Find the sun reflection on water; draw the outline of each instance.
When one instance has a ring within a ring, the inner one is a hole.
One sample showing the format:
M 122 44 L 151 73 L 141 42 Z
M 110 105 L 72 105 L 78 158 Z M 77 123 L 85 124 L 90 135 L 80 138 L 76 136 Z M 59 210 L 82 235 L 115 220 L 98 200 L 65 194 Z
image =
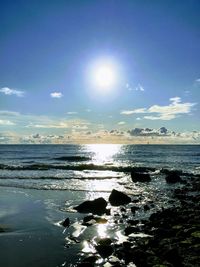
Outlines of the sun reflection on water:
M 87 145 L 86 148 L 88 151 L 88 152 L 93 154 L 93 161 L 97 164 L 109 163 L 113 163 L 114 157 L 121 151 L 122 145 L 110 144 L 90 144 L 92 145 Z
M 95 179 L 88 179 L 88 181 L 85 186 L 85 188 L 88 192 L 86 198 L 89 199 L 95 198 L 99 197 L 97 192 L 109 192 L 114 188 L 120 190 L 120 187 L 118 183 L 117 185 L 117 181 L 120 176 L 121 179 L 121 174 L 112 172 L 112 171 L 99 170 L 97 171 L 90 171 L 85 173 L 85 175 L 87 175 L 91 178 L 92 175 Z M 121 153 L 122 145 L 110 144 L 89 144 L 91 145 L 86 145 L 84 149 L 92 156 L 92 163 L 95 165 L 107 165 L 111 166 L 113 165 L 117 165 L 116 156 Z M 95 192 L 95 196 L 91 196 L 91 192 Z
M 102 238 L 108 237 L 107 232 L 107 224 L 98 224 L 97 227 L 97 232 L 99 237 Z

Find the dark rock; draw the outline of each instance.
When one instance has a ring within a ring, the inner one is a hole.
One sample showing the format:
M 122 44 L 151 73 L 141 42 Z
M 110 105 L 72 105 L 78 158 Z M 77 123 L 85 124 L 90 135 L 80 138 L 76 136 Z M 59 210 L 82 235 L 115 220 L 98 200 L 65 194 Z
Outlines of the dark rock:
M 70 223 L 70 222 L 69 218 L 66 218 L 62 223 L 61 221 L 61 225 L 64 227 L 69 227 Z
M 120 210 L 122 211 L 120 212 L 126 212 L 126 210 L 123 206 Z
M 111 245 L 112 241 L 110 238 L 103 238 L 98 241 L 98 245 L 107 246 Z
M 87 215 L 89 216 L 85 216 L 83 219 L 83 222 L 86 223 L 94 219 L 95 218 L 94 215 Z
M 177 248 L 174 248 L 170 249 L 167 251 L 166 252 L 163 256 L 167 261 L 173 264 L 173 266 L 181 266 L 179 267 L 183 266 L 182 262 L 182 258 L 179 253 L 179 250 Z
M 144 205 L 144 209 L 145 211 L 150 210 L 150 209 L 149 205 Z
M 131 212 L 133 213 L 137 212 L 135 211 L 139 209 L 139 207 L 133 206 L 132 206 L 131 208 Z
M 76 266 L 79 267 L 94 267 L 94 264 L 89 262 L 83 262 L 81 263 L 80 263 Z
M 131 173 L 131 177 L 133 182 L 150 182 L 151 180 L 151 178 L 149 174 L 148 173 L 144 173 L 132 171 Z
M 121 192 L 114 189 L 113 189 L 109 197 L 109 202 L 110 202 L 112 206 L 118 206 L 130 203 L 131 202 L 131 198 L 125 194 Z
M 83 260 L 84 264 L 85 262 L 88 263 L 94 264 L 98 259 L 98 257 L 96 256 L 89 256 L 84 259 Z
M 111 209 L 106 209 L 105 214 L 107 215 L 111 215 Z
M 113 248 L 109 245 L 98 245 L 95 247 L 97 251 L 102 258 L 106 258 L 110 256 L 113 252 Z
M 134 220 L 131 219 L 127 220 L 127 223 L 131 225 L 137 225 L 139 222 L 139 220 Z
M 138 232 L 138 228 L 137 227 L 129 226 L 127 227 L 126 227 L 124 231 L 125 233 L 125 235 L 129 235 L 133 233 Z
M 181 179 L 179 175 L 175 173 L 172 173 L 168 175 L 165 177 L 167 183 L 174 183 L 181 182 Z
M 146 252 L 140 249 L 134 249 L 132 252 L 132 259 L 134 263 L 135 263 L 137 267 L 144 267 L 148 266 L 147 263 L 147 256 Z
M 169 175 L 170 174 L 175 174 L 179 175 L 183 174 L 182 170 L 175 170 L 161 169 L 160 172 L 161 173 Z
M 86 201 L 82 203 L 76 207 L 74 207 L 78 212 L 83 213 L 87 213 L 100 214 L 98 215 L 105 213 L 106 211 L 107 202 L 106 201 L 104 198 L 101 197 L 91 201 Z

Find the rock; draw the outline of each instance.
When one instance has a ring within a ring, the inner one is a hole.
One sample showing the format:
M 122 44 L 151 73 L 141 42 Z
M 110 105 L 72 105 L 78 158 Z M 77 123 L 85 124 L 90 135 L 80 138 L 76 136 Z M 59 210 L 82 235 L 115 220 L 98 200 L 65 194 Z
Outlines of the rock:
M 103 218 L 99 217 L 101 218 L 95 218 L 96 223 L 99 224 L 105 224 L 109 221 L 107 219 Z
M 98 257 L 96 256 L 90 256 L 86 257 L 84 260 L 83 258 L 83 263 L 86 263 L 84 262 L 88 263 L 95 264 L 95 263 L 98 259 Z
M 92 220 L 94 220 L 94 215 L 87 215 L 89 216 L 85 216 L 83 219 L 83 222 L 86 223 Z
M 173 264 L 173 266 L 181 266 L 179 267 L 183 266 L 182 263 L 182 259 L 179 253 L 179 250 L 177 248 L 174 248 L 170 249 L 167 251 L 166 252 L 163 256 L 167 261 Z
M 74 207 L 74 209 L 81 213 L 91 213 L 100 215 L 106 212 L 106 208 L 107 204 L 106 200 L 103 198 L 101 197 L 91 201 L 86 201 L 82 203 L 76 207 Z
M 147 253 L 144 251 L 140 249 L 133 249 L 132 254 L 132 258 L 134 265 L 135 263 L 137 267 L 144 267 L 148 266 L 147 263 Z
M 92 267 L 95 265 L 93 263 L 87 262 L 84 262 L 80 263 L 76 266 L 79 267 Z
M 179 175 L 175 173 L 172 173 L 168 175 L 165 177 L 167 183 L 174 183 L 181 182 L 181 179 Z
M 98 241 L 98 245 L 107 246 L 111 245 L 112 241 L 110 238 L 103 238 Z
M 132 171 L 131 173 L 131 177 L 133 182 L 150 182 L 151 180 L 151 178 L 149 174 L 148 173 L 144 173 Z
M 130 203 L 131 202 L 131 198 L 125 194 L 121 192 L 114 189 L 113 189 L 109 197 L 109 202 L 110 202 L 112 206 L 118 206 Z
M 132 206 L 131 208 L 131 212 L 133 213 L 137 212 L 135 211 L 139 209 L 140 208 L 136 206 Z
M 69 227 L 70 223 L 70 222 L 69 218 L 66 218 L 62 223 L 61 221 L 61 225 L 64 227 Z
M 102 258 L 106 258 L 110 256 L 113 252 L 113 248 L 109 245 L 98 245 L 95 247 L 97 251 Z
M 127 236 L 133 233 L 138 232 L 138 228 L 137 227 L 129 226 L 125 228 L 124 231 L 126 236 Z
M 149 205 L 145 204 L 147 205 L 144 205 L 144 211 L 150 210 L 150 209 Z
M 127 220 L 127 223 L 131 225 L 137 225 L 139 222 L 139 220 L 134 220 L 131 219 Z

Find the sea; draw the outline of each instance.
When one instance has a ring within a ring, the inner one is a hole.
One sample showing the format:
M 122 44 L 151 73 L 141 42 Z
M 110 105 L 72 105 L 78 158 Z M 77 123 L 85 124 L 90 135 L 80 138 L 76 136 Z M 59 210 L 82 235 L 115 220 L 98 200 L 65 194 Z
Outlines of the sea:
M 186 183 L 190 176 L 200 174 L 200 145 L 130 145 L 97 144 L 93 145 L 0 145 L 0 229 L 5 228 L 7 232 L 0 233 L 0 266 L 9 267 L 45 267 L 73 267 L 83 257 L 93 252 L 92 242 L 97 238 L 112 237 L 119 243 L 125 241 L 124 228 L 127 224 L 127 218 L 142 221 L 156 211 L 179 204 L 173 197 L 173 189 L 183 187 L 184 183 L 167 184 L 165 178 L 169 170 L 177 171 Z M 73 207 L 87 200 L 103 197 L 108 200 L 110 193 L 114 188 L 129 195 L 132 199 L 132 203 L 126 207 L 126 214 L 124 218 L 120 207 L 111 207 L 111 216 L 106 217 L 107 223 L 87 227 L 82 225 L 84 214 L 80 214 L 74 211 Z M 145 183 L 132 181 L 131 174 L 132 170 L 149 172 L 152 181 Z M 67 216 L 70 221 L 70 228 L 64 229 L 61 223 Z M 134 214 L 130 211 L 133 205 L 138 209 Z
M 140 194 L 145 195 L 148 199 L 156 195 L 163 201 L 168 197 L 168 191 L 171 191 L 171 187 L 166 184 L 165 177 L 167 173 L 162 170 L 172 170 L 177 171 L 185 176 L 192 174 L 200 174 L 200 145 L 127 145 L 105 144 L 96 144 L 92 145 L 0 145 L 0 187 L 10 187 L 39 190 L 60 190 L 93 192 L 95 194 L 108 193 L 114 189 L 133 195 Z M 142 171 L 148 171 L 152 179 L 151 183 L 133 183 L 131 179 L 131 170 Z
M 79 191 L 110 192 L 113 188 L 128 192 L 132 189 L 133 183 L 130 178 L 130 173 L 131 169 L 149 168 L 153 181 L 156 181 L 155 187 L 159 185 L 163 179 L 162 169 L 177 170 L 189 174 L 200 174 L 200 145 L 126 145 L 104 144 L 96 144 L 94 145 L 0 145 L 0 187 L 4 186 L 42 190 L 66 190 Z

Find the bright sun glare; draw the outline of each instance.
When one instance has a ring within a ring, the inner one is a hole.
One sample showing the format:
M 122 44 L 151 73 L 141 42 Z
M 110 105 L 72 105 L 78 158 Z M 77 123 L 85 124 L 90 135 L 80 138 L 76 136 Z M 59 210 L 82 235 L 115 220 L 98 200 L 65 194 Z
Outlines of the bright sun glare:
M 90 66 L 89 75 L 92 87 L 94 91 L 98 92 L 103 93 L 103 94 L 108 93 L 114 90 L 117 84 L 117 76 L 118 78 L 117 69 L 117 65 L 111 60 L 102 59 L 95 62 Z
M 110 88 L 114 85 L 116 79 L 114 69 L 110 66 L 106 64 L 103 64 L 99 66 L 94 70 L 94 81 L 97 86 L 102 88 L 102 89 L 106 90 Z

